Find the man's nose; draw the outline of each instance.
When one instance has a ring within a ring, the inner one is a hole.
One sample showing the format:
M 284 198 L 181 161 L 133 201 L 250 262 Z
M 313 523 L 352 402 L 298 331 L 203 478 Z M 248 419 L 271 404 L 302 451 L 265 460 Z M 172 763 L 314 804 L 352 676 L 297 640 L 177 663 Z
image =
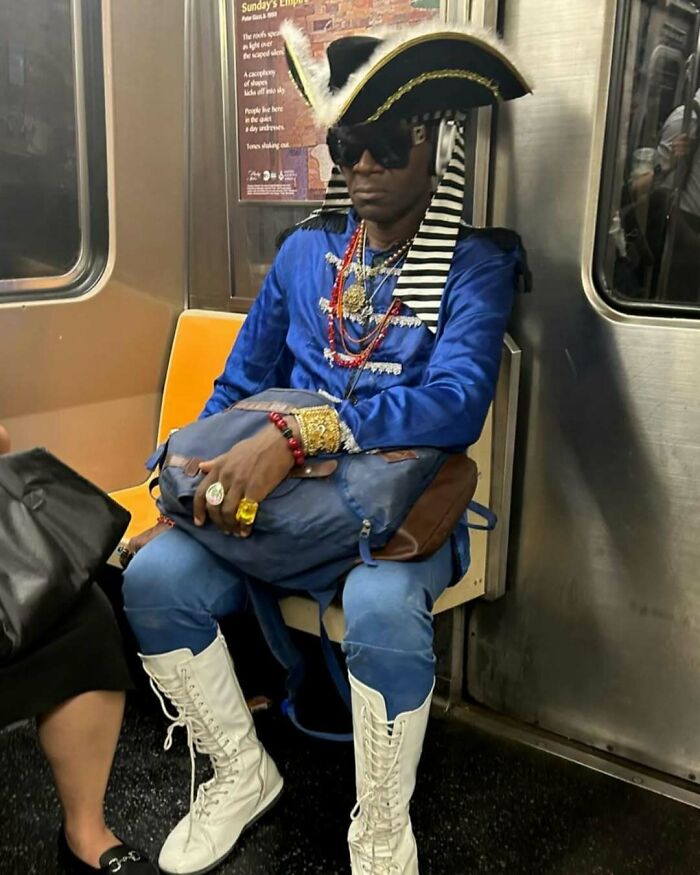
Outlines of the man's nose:
M 381 164 L 376 161 L 369 150 L 365 149 L 357 162 L 352 168 L 354 172 L 364 174 L 369 174 L 381 171 L 383 169 Z

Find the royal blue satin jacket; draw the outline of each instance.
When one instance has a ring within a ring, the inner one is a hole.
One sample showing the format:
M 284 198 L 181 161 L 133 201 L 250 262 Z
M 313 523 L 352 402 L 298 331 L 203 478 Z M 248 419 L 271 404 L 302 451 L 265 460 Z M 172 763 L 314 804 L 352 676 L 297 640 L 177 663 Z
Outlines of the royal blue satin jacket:
M 290 387 L 324 392 L 337 409 L 343 426 L 344 448 L 348 451 L 419 446 L 461 450 L 478 440 L 495 390 L 503 339 L 523 263 L 523 253 L 518 245 L 508 252 L 484 235 L 475 232 L 458 241 L 441 304 L 437 333 L 433 334 L 406 306 L 401 309 L 381 346 L 353 388 L 351 400 L 344 400 L 355 371 L 333 365 L 328 359 L 328 304 L 337 269 L 359 220 L 351 213 L 344 231 L 299 228 L 282 244 L 201 416 L 217 413 L 236 401 L 272 387 Z M 392 272 L 376 273 L 366 281 L 378 319 L 388 310 L 397 278 Z M 381 271 L 381 253 L 367 249 L 365 265 Z M 349 322 L 349 328 L 357 333 L 362 326 Z M 460 544 L 464 566 L 466 542 Z

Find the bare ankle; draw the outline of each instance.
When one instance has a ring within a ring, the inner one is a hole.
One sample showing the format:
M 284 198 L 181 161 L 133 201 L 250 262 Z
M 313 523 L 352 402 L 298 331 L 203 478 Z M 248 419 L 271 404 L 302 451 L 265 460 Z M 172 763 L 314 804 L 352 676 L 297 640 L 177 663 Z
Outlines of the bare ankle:
M 66 820 L 64 827 L 67 842 L 71 851 L 84 862 L 93 867 L 99 868 L 99 858 L 108 850 L 121 842 L 104 823 L 87 823 L 71 822 Z

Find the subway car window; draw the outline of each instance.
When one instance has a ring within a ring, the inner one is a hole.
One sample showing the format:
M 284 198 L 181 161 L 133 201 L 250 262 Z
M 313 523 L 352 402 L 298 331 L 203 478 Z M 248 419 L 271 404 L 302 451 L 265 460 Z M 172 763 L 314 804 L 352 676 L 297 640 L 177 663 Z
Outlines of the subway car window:
M 686 0 L 624 0 L 619 9 L 614 79 L 610 98 L 614 103 L 606 150 L 606 177 L 598 243 L 599 276 L 610 300 L 624 308 L 667 312 L 671 315 L 696 312 L 700 306 L 700 68 L 697 45 L 700 26 L 700 4 Z
M 107 213 L 100 5 L 72 0 L 11 0 L 0 4 L 0 299 L 78 294 L 91 286 L 105 260 Z M 90 69 L 90 77 L 84 78 L 83 69 Z

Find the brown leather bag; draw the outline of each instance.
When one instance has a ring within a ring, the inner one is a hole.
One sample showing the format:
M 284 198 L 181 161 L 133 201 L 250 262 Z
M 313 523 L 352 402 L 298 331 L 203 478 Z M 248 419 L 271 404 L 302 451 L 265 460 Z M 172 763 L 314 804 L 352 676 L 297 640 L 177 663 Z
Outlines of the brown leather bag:
M 478 481 L 477 464 L 464 453 L 450 455 L 430 485 L 423 493 L 384 549 L 373 554 L 376 559 L 399 561 L 412 561 L 429 557 L 442 546 L 454 530 L 474 496 Z

